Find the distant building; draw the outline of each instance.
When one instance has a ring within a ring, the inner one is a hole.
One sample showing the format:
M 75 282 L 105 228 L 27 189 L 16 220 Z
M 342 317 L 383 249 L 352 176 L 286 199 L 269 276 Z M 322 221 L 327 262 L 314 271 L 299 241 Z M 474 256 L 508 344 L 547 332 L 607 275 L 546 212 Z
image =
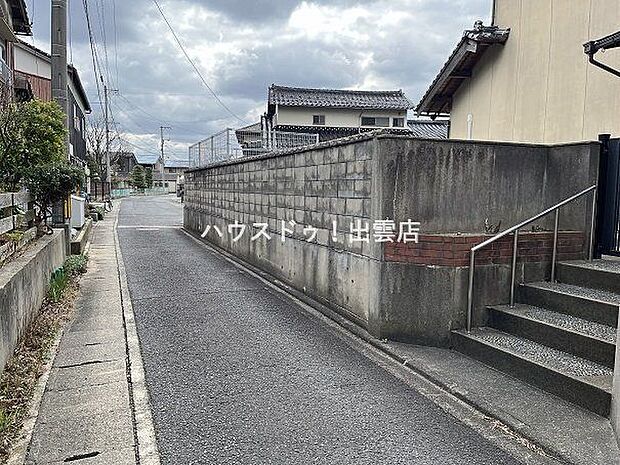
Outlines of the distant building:
M 34 98 L 44 101 L 52 101 L 51 70 L 51 55 L 25 42 L 20 41 L 13 44 L 15 76 L 14 83 L 17 98 L 24 101 Z M 68 111 L 70 137 L 69 154 L 71 158 L 85 162 L 87 158 L 86 127 L 85 115 L 91 112 L 91 106 L 82 84 L 77 69 L 72 65 L 68 65 L 68 96 L 69 100 Z
M 13 44 L 19 41 L 16 35 L 32 35 L 30 21 L 27 14 L 26 5 L 24 0 L 0 0 L 0 84 L 7 91 L 11 89 L 13 80 L 14 61 L 13 54 Z
M 126 189 L 131 187 L 130 179 L 132 171 L 137 164 L 136 158 L 133 152 L 122 151 L 118 152 L 110 152 L 110 159 L 114 161 L 111 167 L 112 177 L 112 189 Z
M 169 193 L 176 193 L 179 180 L 189 168 L 189 160 L 168 159 L 165 161 L 164 172 L 164 179 L 162 183 L 161 166 L 160 160 L 158 160 L 154 166 L 153 177 L 154 182 L 153 187 L 165 187 Z
M 147 169 L 155 169 L 155 166 L 158 160 L 158 156 L 154 155 L 135 154 L 136 162 L 144 168 Z
M 619 1 L 615 0 L 567 2 L 563 0 L 495 0 L 492 26 L 485 26 L 480 22 L 466 32 L 416 108 L 417 114 L 431 116 L 450 115 L 450 138 L 541 143 L 562 143 L 585 140 L 596 140 L 600 134 L 620 135 L 620 79 L 590 64 L 584 50 L 585 44 L 618 31 Z M 601 60 L 613 68 L 620 69 L 620 50 L 609 49 Z
M 401 90 L 391 91 L 373 91 L 305 88 L 279 86 L 275 84 L 269 87 L 267 111 L 265 118 L 268 131 L 315 133 L 319 135 L 319 140 L 323 141 L 343 137 L 378 128 L 389 128 L 396 131 L 407 131 L 407 110 L 413 108 L 413 104 Z

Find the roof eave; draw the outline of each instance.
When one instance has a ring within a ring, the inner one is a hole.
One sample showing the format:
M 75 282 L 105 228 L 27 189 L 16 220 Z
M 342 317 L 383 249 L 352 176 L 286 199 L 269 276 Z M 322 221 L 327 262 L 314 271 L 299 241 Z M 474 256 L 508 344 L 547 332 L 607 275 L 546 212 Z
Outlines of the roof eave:
M 13 28 L 16 35 L 32 36 L 32 30 L 30 22 L 28 17 L 26 5 L 25 0 L 9 0 L 9 5 L 11 8 L 11 12 L 13 24 Z
M 91 113 L 92 109 L 89 100 L 78 73 L 77 69 L 72 65 L 68 65 L 69 74 L 71 75 L 71 79 L 75 87 L 84 106 L 84 108 L 87 113 Z
M 462 81 L 471 77 L 471 72 L 486 49 L 495 44 L 504 44 L 508 38 L 510 29 L 503 29 L 495 27 L 491 27 L 465 32 L 461 40 L 415 109 L 416 114 L 420 116 L 430 116 L 435 117 L 448 115 L 451 109 L 452 97 L 460 86 L 460 82 L 455 86 L 453 91 L 448 95 L 443 92 L 449 80 L 457 80 Z M 480 55 L 471 65 L 471 69 L 455 72 L 470 54 Z

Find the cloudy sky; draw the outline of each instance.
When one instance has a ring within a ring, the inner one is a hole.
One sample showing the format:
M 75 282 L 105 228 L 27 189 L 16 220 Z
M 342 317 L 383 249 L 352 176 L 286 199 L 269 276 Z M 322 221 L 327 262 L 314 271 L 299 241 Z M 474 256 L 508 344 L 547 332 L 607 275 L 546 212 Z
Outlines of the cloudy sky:
M 169 146 L 172 158 L 187 158 L 187 146 L 223 128 L 254 122 L 265 111 L 267 87 L 272 83 L 295 86 L 365 89 L 403 89 L 410 99 L 417 102 L 465 29 L 479 19 L 488 22 L 491 0 L 191 0 L 159 0 L 160 5 L 208 83 L 235 116 L 222 107 L 205 87 L 184 57 L 152 0 L 88 0 L 90 15 L 105 79 L 118 93 L 112 97 L 111 108 L 120 133 L 137 154 L 157 154 L 160 125 L 171 126 Z M 79 71 L 96 114 L 100 109 L 82 0 L 70 0 L 71 59 Z M 27 0 L 35 36 L 27 41 L 49 51 L 50 0 Z

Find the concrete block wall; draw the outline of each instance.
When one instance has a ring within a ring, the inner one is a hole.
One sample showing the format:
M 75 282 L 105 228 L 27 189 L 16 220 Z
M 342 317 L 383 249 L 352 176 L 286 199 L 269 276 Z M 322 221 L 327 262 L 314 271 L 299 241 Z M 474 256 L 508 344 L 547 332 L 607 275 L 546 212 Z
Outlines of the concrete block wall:
M 206 239 L 348 316 L 369 329 L 374 336 L 434 345 L 449 346 L 451 329 L 464 327 L 467 287 L 467 250 L 463 251 L 458 239 L 445 241 L 445 237 L 472 237 L 482 242 L 486 218 L 507 228 L 596 182 L 598 167 L 598 144 L 589 142 L 564 146 L 520 145 L 465 141 L 431 141 L 379 133 L 372 133 L 320 144 L 316 147 L 231 161 L 186 173 L 185 227 L 199 236 L 209 224 L 220 227 L 222 238 L 211 228 Z M 410 219 L 421 223 L 421 244 L 348 243 L 347 238 L 351 222 L 392 219 L 397 223 Z M 484 305 L 507 300 L 510 267 L 507 260 L 495 259 L 491 251 L 476 270 L 476 321 L 484 323 Z M 562 228 L 576 232 L 562 241 L 563 251 L 576 258 L 584 253 L 590 203 L 585 200 L 561 212 Z M 519 279 L 541 279 L 548 271 L 548 240 L 524 242 L 519 248 L 527 257 L 518 264 Z M 244 224 L 267 223 L 272 240 L 249 240 L 258 228 L 252 228 L 236 243 L 226 231 L 227 225 L 237 221 Z M 318 227 L 317 240 L 309 244 L 303 234 L 304 225 Z M 282 220 L 297 223 L 283 241 L 279 240 Z M 538 223 L 540 227 L 551 227 L 553 218 Z M 337 233 L 334 239 L 331 228 L 335 220 Z
M 0 270 L 0 373 L 13 351 L 38 312 L 47 293 L 51 274 L 55 269 L 63 265 L 66 255 L 66 248 L 64 231 L 55 229 L 53 234 L 39 239 L 20 256 L 6 263 Z
M 371 200 L 372 184 L 371 176 L 374 147 L 372 139 L 358 138 L 359 144 L 328 144 L 320 151 L 303 151 L 224 164 L 208 169 L 187 173 L 184 219 L 185 227 L 196 233 L 202 233 L 208 225 L 217 226 L 223 237 L 213 227 L 206 239 L 284 280 L 316 298 L 336 308 L 363 325 L 367 325 L 369 308 L 373 303 L 377 283 L 372 281 L 381 258 L 381 248 L 372 243 L 352 242 L 348 240 L 351 223 L 370 221 L 373 216 Z M 228 226 L 236 222 L 247 225 L 246 232 L 237 242 L 233 241 L 234 234 L 228 234 Z M 258 233 L 262 226 L 253 226 L 257 223 L 266 225 L 271 240 L 262 237 L 252 242 L 251 237 Z M 316 229 L 316 238 L 311 244 L 307 241 L 312 233 L 304 230 L 308 225 Z

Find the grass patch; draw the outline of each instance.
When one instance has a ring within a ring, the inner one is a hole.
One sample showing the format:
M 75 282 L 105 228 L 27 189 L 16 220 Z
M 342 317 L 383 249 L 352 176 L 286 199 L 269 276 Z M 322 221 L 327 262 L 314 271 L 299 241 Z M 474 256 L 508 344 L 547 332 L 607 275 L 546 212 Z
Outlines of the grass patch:
M 42 375 L 44 364 L 49 360 L 50 350 L 61 328 L 70 318 L 79 289 L 78 276 L 85 271 L 87 258 L 83 255 L 81 259 L 70 258 L 66 264 L 53 273 L 48 294 L 37 316 L 26 332 L 25 336 L 7 363 L 0 379 L 0 464 L 6 463 L 11 448 L 20 431 L 38 379 Z

